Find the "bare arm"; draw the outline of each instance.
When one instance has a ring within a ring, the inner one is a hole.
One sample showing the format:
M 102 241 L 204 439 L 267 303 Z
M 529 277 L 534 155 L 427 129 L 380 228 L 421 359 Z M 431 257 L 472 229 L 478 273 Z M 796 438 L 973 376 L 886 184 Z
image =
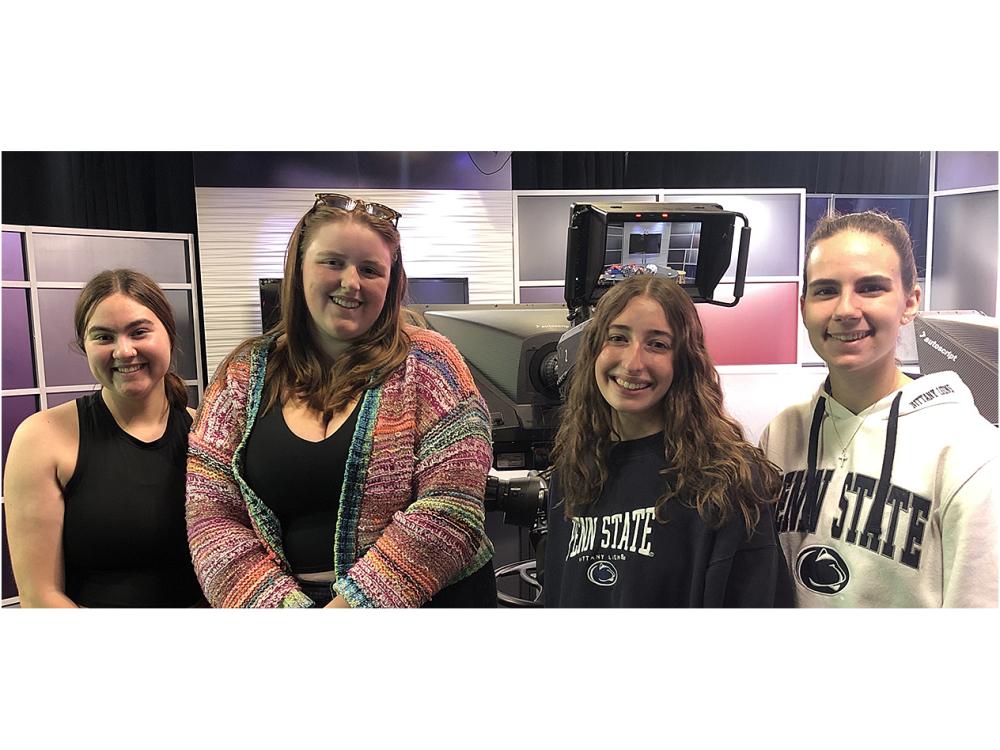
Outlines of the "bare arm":
M 70 443 L 78 443 L 78 428 L 75 421 L 69 424 L 69 410 L 51 410 L 33 415 L 19 426 L 11 442 L 4 474 L 4 500 L 10 555 L 22 607 L 58 607 L 71 608 L 77 606 L 64 594 L 64 563 L 62 539 L 64 514 L 64 500 L 58 474 L 60 451 L 67 452 Z M 72 403 L 72 420 L 76 419 L 75 407 Z

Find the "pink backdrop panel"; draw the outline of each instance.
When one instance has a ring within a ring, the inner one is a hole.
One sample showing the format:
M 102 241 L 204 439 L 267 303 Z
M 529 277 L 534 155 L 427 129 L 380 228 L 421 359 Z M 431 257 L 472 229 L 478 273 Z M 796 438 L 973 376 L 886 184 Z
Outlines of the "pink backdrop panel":
M 798 282 L 746 283 L 744 295 L 736 307 L 730 308 L 706 304 L 695 305 L 705 330 L 707 347 L 716 365 L 795 364 L 797 360 L 798 294 Z M 720 285 L 716 295 L 718 299 L 731 299 L 731 285 Z

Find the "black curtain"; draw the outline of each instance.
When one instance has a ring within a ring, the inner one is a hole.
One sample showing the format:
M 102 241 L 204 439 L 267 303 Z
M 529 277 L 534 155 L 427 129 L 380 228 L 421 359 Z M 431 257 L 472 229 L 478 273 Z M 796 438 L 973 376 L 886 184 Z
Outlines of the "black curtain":
M 516 190 L 543 189 L 584 189 L 589 190 L 655 188 L 770 188 L 803 187 L 809 193 L 876 194 L 927 194 L 931 152 L 634 152 L 514 152 L 512 159 L 512 187 Z
M 587 189 L 592 188 L 609 189 L 625 187 L 627 152 L 514 152 L 512 156 L 512 188 L 516 190 L 541 189 Z
M 187 152 L 4 152 L 2 156 L 2 220 L 3 224 L 146 232 L 188 233 L 195 237 L 194 250 L 196 268 L 198 263 L 197 238 L 197 217 L 192 153 Z M 197 331 L 202 340 L 202 368 L 207 372 L 204 329 Z M 200 294 L 195 302 L 201 308 Z
M 9 224 L 134 231 L 197 233 L 193 162 L 191 152 L 4 152 L 2 156 L 2 222 Z

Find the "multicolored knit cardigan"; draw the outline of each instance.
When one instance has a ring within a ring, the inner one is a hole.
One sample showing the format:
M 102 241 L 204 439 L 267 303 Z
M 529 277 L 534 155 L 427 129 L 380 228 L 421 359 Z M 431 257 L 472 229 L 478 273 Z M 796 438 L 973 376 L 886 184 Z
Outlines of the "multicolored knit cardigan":
M 336 580 L 332 589 L 354 607 L 419 607 L 446 586 L 476 571 L 492 557 L 493 547 L 485 532 L 483 500 L 487 473 L 491 464 L 491 446 L 486 407 L 460 354 L 446 338 L 427 329 L 407 328 L 412 347 L 406 361 L 381 385 L 365 392 L 349 452 L 341 495 L 333 551 Z M 225 371 L 217 372 L 194 421 L 189 441 L 186 514 L 189 543 L 196 573 L 209 602 L 215 607 L 310 607 L 315 603 L 300 589 L 283 552 L 279 520 L 245 483 L 242 468 L 246 442 L 260 408 L 270 338 L 235 354 Z

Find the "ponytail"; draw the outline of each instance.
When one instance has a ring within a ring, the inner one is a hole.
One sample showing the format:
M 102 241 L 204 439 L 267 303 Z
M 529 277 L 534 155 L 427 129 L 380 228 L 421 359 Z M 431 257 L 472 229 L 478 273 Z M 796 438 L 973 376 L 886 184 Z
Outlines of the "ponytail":
M 184 410 L 188 404 L 188 394 L 187 389 L 180 377 L 170 369 L 166 374 L 164 378 L 164 384 L 166 396 L 170 407 L 176 409 Z

